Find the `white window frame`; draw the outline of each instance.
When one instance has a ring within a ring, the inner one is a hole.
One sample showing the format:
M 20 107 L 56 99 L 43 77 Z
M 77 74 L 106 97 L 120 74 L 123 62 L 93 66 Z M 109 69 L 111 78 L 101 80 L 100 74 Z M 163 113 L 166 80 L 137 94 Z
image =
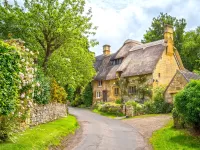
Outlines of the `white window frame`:
M 104 81 L 100 80 L 98 82 L 98 87 L 102 87 L 103 82 Z
M 96 96 L 97 100 L 99 98 L 101 98 L 101 92 L 100 91 L 96 91 Z

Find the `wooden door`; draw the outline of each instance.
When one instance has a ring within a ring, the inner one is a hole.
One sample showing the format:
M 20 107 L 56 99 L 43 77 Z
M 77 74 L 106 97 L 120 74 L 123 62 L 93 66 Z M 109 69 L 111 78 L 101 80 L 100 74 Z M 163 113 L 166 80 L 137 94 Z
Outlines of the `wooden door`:
M 103 93 L 103 102 L 107 102 L 107 90 L 104 90 Z

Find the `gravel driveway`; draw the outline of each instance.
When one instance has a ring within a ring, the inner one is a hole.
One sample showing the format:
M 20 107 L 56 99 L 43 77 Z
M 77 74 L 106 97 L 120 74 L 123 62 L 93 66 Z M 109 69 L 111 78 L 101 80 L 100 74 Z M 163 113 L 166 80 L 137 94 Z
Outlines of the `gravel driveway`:
M 143 137 L 145 141 L 146 145 L 146 149 L 150 149 L 150 150 L 152 149 L 151 145 L 147 144 L 150 142 L 148 142 L 150 137 L 151 137 L 153 132 L 159 129 L 165 125 L 172 117 L 169 115 L 157 115 L 159 116 L 155 116 L 140 118 L 126 119 L 121 122 L 123 122 L 130 125 L 138 131 Z
M 69 108 L 69 113 L 75 115 L 79 121 L 81 125 L 81 133 L 76 134 L 70 141 L 74 142 L 69 142 L 65 150 L 122 150 L 147 150 L 152 148 L 149 147 L 147 139 L 151 136 L 153 131 L 158 129 L 164 125 L 170 118 L 170 117 L 166 115 L 144 118 L 137 118 L 133 119 L 121 120 L 111 119 L 92 112 L 88 110 L 84 109 L 76 108 Z

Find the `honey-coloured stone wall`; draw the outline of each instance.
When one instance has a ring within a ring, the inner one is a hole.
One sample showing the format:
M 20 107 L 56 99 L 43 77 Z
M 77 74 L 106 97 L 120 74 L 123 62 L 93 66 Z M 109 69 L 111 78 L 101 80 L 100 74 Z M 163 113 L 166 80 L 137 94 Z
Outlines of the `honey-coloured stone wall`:
M 53 103 L 49 103 L 51 104 L 41 105 L 37 105 L 32 108 L 30 112 L 30 120 L 29 125 L 32 126 L 33 126 L 48 122 L 55 120 L 59 118 L 67 116 L 67 104 Z

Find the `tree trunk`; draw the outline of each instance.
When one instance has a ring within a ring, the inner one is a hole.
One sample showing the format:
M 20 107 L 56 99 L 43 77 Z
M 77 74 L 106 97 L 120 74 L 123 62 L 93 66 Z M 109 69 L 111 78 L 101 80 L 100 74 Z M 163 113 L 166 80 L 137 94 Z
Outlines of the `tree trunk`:
M 51 54 L 50 45 L 50 43 L 47 43 L 47 47 L 46 51 L 45 56 L 42 67 L 43 67 L 44 72 L 46 72 L 47 67 L 47 63 L 49 58 Z

